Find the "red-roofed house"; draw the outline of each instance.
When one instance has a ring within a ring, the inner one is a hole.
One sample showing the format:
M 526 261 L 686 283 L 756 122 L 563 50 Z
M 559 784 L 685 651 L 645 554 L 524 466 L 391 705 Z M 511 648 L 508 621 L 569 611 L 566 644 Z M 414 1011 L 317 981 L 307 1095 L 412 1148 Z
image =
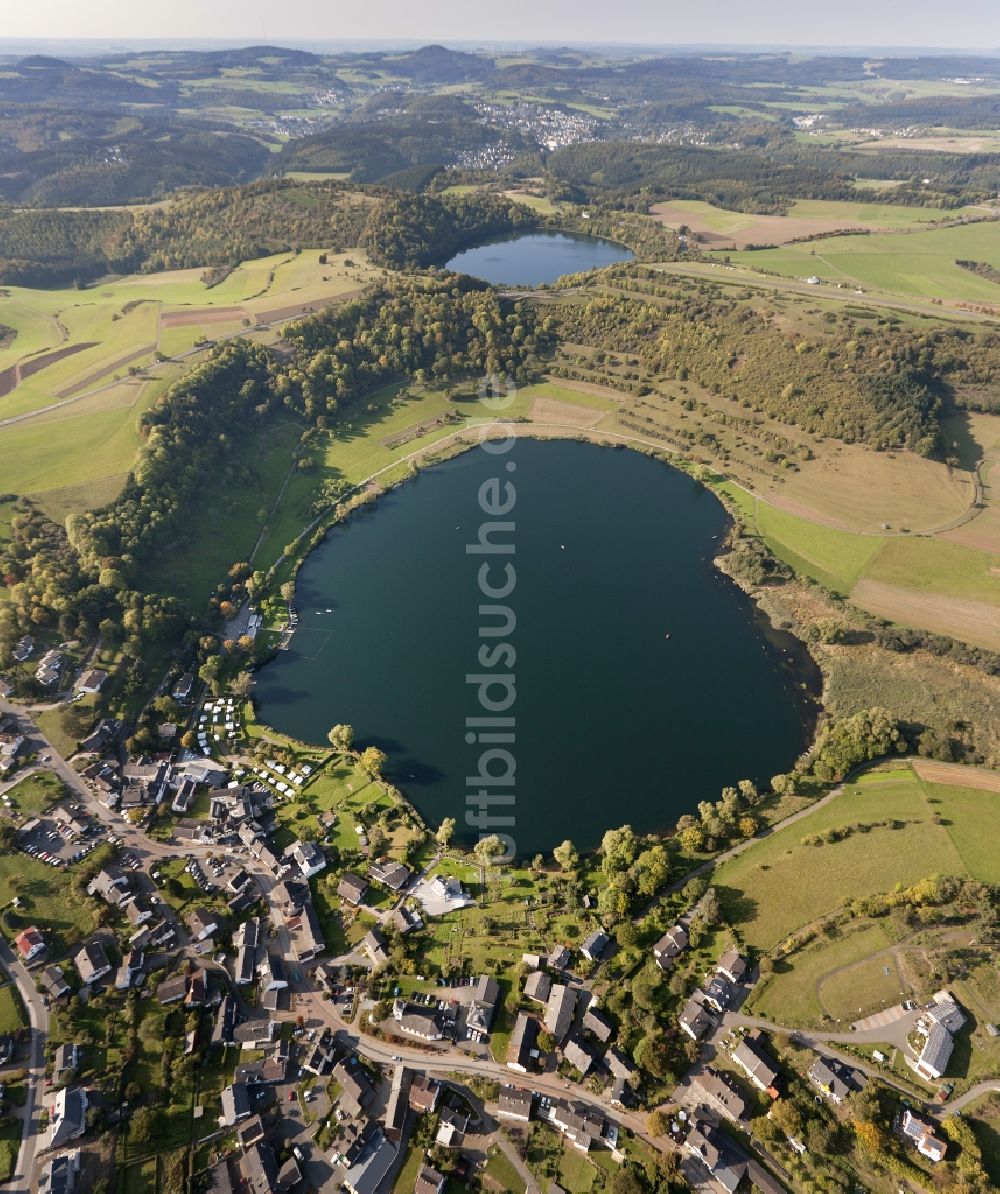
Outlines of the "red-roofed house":
M 21 931 L 15 938 L 15 944 L 23 961 L 27 962 L 32 960 L 46 950 L 46 943 L 41 933 L 36 927 L 32 926 Z

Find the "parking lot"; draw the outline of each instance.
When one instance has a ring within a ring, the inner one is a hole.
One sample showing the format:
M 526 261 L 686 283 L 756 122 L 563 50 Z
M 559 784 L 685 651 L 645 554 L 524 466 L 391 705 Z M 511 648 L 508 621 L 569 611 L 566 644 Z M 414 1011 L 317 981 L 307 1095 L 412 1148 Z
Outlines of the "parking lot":
M 47 815 L 27 821 L 17 835 L 17 846 L 24 852 L 54 866 L 66 866 L 87 856 L 100 843 L 101 838 L 92 824 L 87 826 L 86 834 L 78 834 L 67 824 L 51 816 Z

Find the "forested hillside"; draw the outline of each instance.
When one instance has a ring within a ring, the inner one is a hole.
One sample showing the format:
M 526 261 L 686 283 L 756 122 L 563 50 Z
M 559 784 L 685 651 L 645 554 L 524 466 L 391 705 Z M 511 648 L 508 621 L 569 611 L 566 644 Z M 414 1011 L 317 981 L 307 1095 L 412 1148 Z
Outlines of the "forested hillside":
M 952 207 L 986 199 L 995 193 L 1000 155 L 902 151 L 882 152 L 877 156 L 800 144 L 789 136 L 762 127 L 759 131 L 743 128 L 741 148 L 711 148 L 619 141 L 590 142 L 561 148 L 548 157 L 547 167 L 555 179 L 567 186 L 578 188 L 580 195 L 644 192 L 678 198 L 700 198 L 721 206 L 749 212 L 784 212 L 795 199 L 857 199 L 860 192 L 855 180 L 893 179 L 901 184 L 885 194 L 895 202 Z
M 873 326 L 847 317 L 829 322 L 826 335 L 790 333 L 770 314 L 710 283 L 676 281 L 669 284 L 633 265 L 605 271 L 610 282 L 630 293 L 596 293 L 586 303 L 566 302 L 552 309 L 553 326 L 562 340 L 608 350 L 638 354 L 649 372 L 683 380 L 691 379 L 715 393 L 727 395 L 747 408 L 825 436 L 878 449 L 909 448 L 926 457 L 941 452 L 940 419 L 947 408 L 962 404 L 961 387 L 986 387 L 1000 375 L 1000 338 L 988 330 L 975 339 L 963 332 L 940 329 L 924 332 Z M 646 287 L 651 301 L 635 296 Z
M 350 191 L 337 182 L 298 183 L 282 180 L 263 180 L 246 186 L 184 194 L 166 206 L 114 211 L 0 208 L 0 282 L 37 286 L 56 285 L 89 280 L 104 273 L 234 265 L 257 256 L 309 247 L 339 249 L 357 246 L 374 197 Z

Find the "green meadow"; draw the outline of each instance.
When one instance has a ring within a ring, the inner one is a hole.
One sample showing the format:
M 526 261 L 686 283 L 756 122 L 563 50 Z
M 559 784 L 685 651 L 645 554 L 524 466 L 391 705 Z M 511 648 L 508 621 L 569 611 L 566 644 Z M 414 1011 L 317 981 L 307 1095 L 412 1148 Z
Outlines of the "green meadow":
M 938 874 L 986 878 L 997 870 L 990 856 L 1000 851 L 1000 821 L 986 815 L 996 800 L 995 794 L 927 784 L 906 767 L 895 771 L 862 776 L 823 808 L 754 845 L 750 850 L 716 868 L 713 880 L 728 918 L 751 946 L 768 951 L 797 930 L 842 908 L 847 901 Z M 803 845 L 803 840 L 843 826 L 866 826 L 868 830 L 856 829 L 839 841 L 821 845 Z M 936 823 L 931 819 L 943 806 L 952 811 L 951 824 Z M 976 836 L 981 844 L 970 849 L 969 834 Z M 894 820 L 892 829 L 877 823 Z
M 1000 269 L 1000 233 L 995 222 L 989 221 L 957 227 L 826 238 L 822 240 L 757 251 L 739 251 L 727 253 L 733 263 L 793 277 L 815 276 L 827 282 L 889 292 L 907 297 L 1000 303 L 1000 286 L 955 264 L 958 259 L 982 262 Z
M 820 525 L 772 506 L 730 482 L 723 482 L 717 486 L 738 508 L 751 528 L 756 529 L 776 556 L 800 574 L 811 577 L 833 591 L 847 594 L 887 542 L 884 537 L 858 534 Z

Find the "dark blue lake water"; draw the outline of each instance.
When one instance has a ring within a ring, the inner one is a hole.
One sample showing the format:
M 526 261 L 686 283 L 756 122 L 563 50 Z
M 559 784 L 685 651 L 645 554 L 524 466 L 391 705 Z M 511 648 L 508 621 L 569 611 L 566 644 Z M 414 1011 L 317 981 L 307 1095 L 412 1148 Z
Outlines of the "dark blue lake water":
M 445 265 L 448 269 L 465 273 L 496 285 L 522 285 L 533 286 L 552 282 L 562 276 L 632 260 L 634 254 L 625 247 L 603 239 L 566 233 L 515 234 L 464 250 L 451 258 Z
M 481 745 L 466 743 L 466 718 L 481 712 L 465 675 L 482 672 L 478 570 L 485 557 L 466 554 L 485 518 L 478 505 L 479 486 L 496 476 L 515 482 L 513 553 L 517 585 L 507 600 L 517 619 L 510 641 L 516 650 L 515 839 L 522 854 L 545 850 L 569 836 L 581 848 L 595 846 L 606 828 L 629 822 L 639 831 L 665 827 L 742 777 L 762 781 L 789 768 L 805 743 L 805 722 L 785 653 L 770 644 L 747 599 L 712 564 L 728 521 L 716 497 L 685 474 L 640 454 L 583 443 L 520 440 L 505 458 L 479 448 L 419 474 L 335 531 L 301 568 L 297 599 L 301 620 L 290 649 L 259 672 L 256 698 L 264 720 L 300 738 L 322 744 L 331 725 L 349 722 L 362 744 L 376 743 L 389 753 L 388 773 L 432 824 L 450 814 L 465 826 L 467 776 L 475 773 Z

